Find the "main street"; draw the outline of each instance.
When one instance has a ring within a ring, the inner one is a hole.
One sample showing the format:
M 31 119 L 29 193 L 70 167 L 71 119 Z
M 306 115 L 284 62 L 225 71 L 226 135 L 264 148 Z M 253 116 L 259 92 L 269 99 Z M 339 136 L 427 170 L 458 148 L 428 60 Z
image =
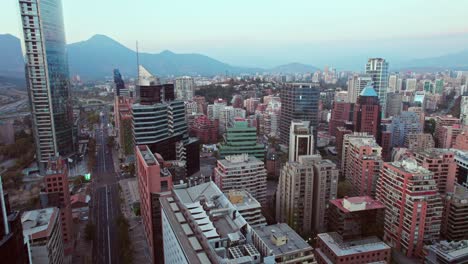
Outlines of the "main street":
M 108 110 L 106 107 L 100 116 L 99 127 L 95 129 L 96 147 L 97 152 L 96 159 L 96 165 L 92 175 L 93 185 L 92 204 L 93 206 L 91 212 L 92 216 L 92 220 L 96 228 L 95 238 L 93 246 L 93 262 L 98 264 L 119 263 L 118 244 L 118 237 L 117 219 L 120 214 L 118 180 L 116 176 L 112 155 L 112 150 L 107 146 L 108 130 Z

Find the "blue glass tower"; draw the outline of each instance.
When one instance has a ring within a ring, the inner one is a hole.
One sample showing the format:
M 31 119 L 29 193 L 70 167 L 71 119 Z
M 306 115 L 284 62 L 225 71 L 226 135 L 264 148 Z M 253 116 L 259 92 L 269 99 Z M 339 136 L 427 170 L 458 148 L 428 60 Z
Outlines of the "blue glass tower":
M 66 156 L 73 152 L 73 121 L 72 108 L 69 90 L 69 76 L 61 0 L 19 0 L 21 17 L 23 27 L 27 82 L 33 122 L 32 126 L 36 147 L 36 157 L 42 174 L 49 157 L 58 154 Z

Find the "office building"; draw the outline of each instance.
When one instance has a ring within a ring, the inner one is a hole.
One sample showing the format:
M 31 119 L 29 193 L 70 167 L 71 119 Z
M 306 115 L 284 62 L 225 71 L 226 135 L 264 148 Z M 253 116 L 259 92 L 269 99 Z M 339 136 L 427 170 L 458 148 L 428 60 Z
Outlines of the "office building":
M 456 181 L 457 165 L 455 161 L 455 152 L 445 149 L 440 149 L 433 148 L 416 151 L 414 152 L 414 156 L 419 166 L 423 167 L 434 173 L 432 174 L 437 184 L 439 191 L 441 195 L 445 195 L 445 193 L 454 191 L 454 186 Z
M 251 155 L 245 154 L 240 155 L 226 156 L 225 158 L 217 161 L 217 166 L 214 170 L 214 178 L 216 183 L 222 191 L 226 193 L 232 190 L 246 190 L 257 200 L 262 204 L 266 204 L 266 170 L 264 166 L 264 162 Z
M 237 210 L 247 222 L 251 227 L 257 227 L 266 225 L 266 220 L 262 213 L 261 208 L 261 204 L 248 192 L 244 190 L 230 190 L 226 195 L 231 203 Z
M 374 89 L 378 96 L 382 109 L 386 109 L 385 104 L 386 106 L 386 95 L 388 91 L 388 82 L 389 78 L 388 67 L 388 62 L 381 58 L 370 58 L 366 64 L 365 73 L 372 78 L 372 85 Z
M 1 175 L 0 177 L 0 259 L 5 263 L 10 263 L 25 264 L 29 262 L 27 246 L 24 239 L 20 215 L 19 211 L 13 211 L 10 206 L 8 193 L 5 192 L 3 188 Z
M 435 179 L 432 172 L 418 165 L 415 159 L 408 158 L 400 161 L 388 163 L 384 163 L 380 177 L 377 186 L 377 199 L 386 206 L 384 221 L 384 241 L 407 257 L 422 257 L 424 245 L 438 239 L 441 226 L 443 208 L 441 199 Z
M 252 228 L 235 207 L 212 181 L 191 187 L 181 185 L 175 186 L 170 197 L 161 198 L 161 202 L 163 225 L 163 239 L 165 263 L 201 263 L 205 264 L 212 263 L 285 263 L 289 260 L 304 260 L 304 263 L 315 263 L 311 248 L 303 239 L 289 229 L 273 226 L 269 229 L 275 229 L 278 234 L 270 237 L 271 244 L 264 241 L 263 230 L 269 230 L 262 226 Z
M 73 142 L 72 105 L 69 89 L 69 76 L 67 60 L 65 35 L 61 0 L 35 0 L 27 1 L 19 0 L 24 41 L 27 83 L 32 117 L 32 128 L 36 149 L 36 158 L 41 174 L 44 174 L 48 159 L 59 154 L 63 156 L 68 156 L 73 152 L 74 146 Z
M 442 228 L 441 232 L 445 238 L 451 241 L 468 240 L 468 222 L 466 221 L 468 218 L 468 191 L 467 187 L 456 184 L 453 191 L 447 194 L 444 200 L 444 214 Z
M 373 87 L 368 85 L 362 91 L 354 107 L 354 115 L 353 119 L 355 132 L 364 132 L 368 133 L 374 136 L 378 140 L 379 136 L 379 132 L 381 117 L 381 106 L 378 99 L 377 94 Z
M 385 207 L 380 201 L 375 200 L 369 196 L 358 196 L 356 197 L 347 197 L 340 199 L 336 199 L 330 200 L 328 230 L 332 232 L 336 232 L 345 240 L 361 238 L 371 236 L 380 236 L 383 231 L 383 224 L 377 220 L 383 215 Z
M 277 223 L 279 224 L 253 228 L 253 243 L 259 250 L 262 256 L 264 256 L 264 263 L 267 263 L 266 259 L 272 261 L 271 263 L 317 263 L 313 253 L 313 249 L 304 239 L 285 223 Z
M 442 79 L 436 79 L 435 82 L 435 87 L 434 94 L 437 94 L 442 95 L 444 90 L 444 80 Z
M 404 91 L 408 91 L 415 92 L 417 89 L 417 79 L 413 78 L 409 78 L 407 79 L 406 80 L 406 90 Z
M 66 164 L 66 161 L 59 157 L 52 157 L 49 161 L 45 175 L 43 179 L 44 187 L 40 195 L 41 199 L 41 204 L 43 208 L 50 207 L 55 207 L 59 208 L 61 228 L 61 231 L 66 254 L 70 253 L 74 247 L 74 225 L 72 217 L 72 212 L 68 179 L 68 168 Z
M 431 134 L 427 133 L 408 133 L 405 138 L 405 142 L 404 147 L 407 148 L 412 151 L 421 150 L 432 148 L 436 147 L 435 146 L 434 140 Z
M 402 94 L 393 92 L 387 94 L 386 109 L 385 115 L 387 118 L 390 117 L 399 116 L 402 110 Z
M 227 102 L 223 99 L 219 98 L 214 100 L 214 103 L 207 106 L 207 114 L 210 119 L 215 120 L 213 119 L 218 119 L 219 121 L 219 116 L 222 109 L 223 109 L 227 106 Z
M 361 239 L 357 239 L 348 241 L 344 241 L 340 235 L 334 232 L 326 233 L 318 234 L 317 246 L 315 249 L 315 254 L 318 264 L 327 264 L 331 263 L 338 264 L 343 264 L 354 263 L 358 264 L 371 263 L 390 263 L 391 255 L 391 247 L 374 236 Z
M 344 136 L 348 134 L 352 134 L 353 133 L 352 130 L 348 129 L 347 129 L 344 127 L 338 127 L 337 126 L 335 139 L 336 143 L 336 149 L 338 160 L 340 163 L 341 164 L 343 156 L 343 146 Z M 341 165 L 340 168 L 341 170 Z
M 65 263 L 63 239 L 62 236 L 60 218 L 60 213 L 58 208 L 51 207 L 49 208 L 23 212 L 21 217 L 21 221 L 23 230 L 23 235 L 29 243 L 29 249 L 30 259 L 32 263 L 38 263 L 43 264 L 56 263 L 58 264 Z
M 374 196 L 377 182 L 383 162 L 382 159 L 382 148 L 376 143 L 375 139 L 364 136 L 365 137 L 350 137 L 347 141 L 347 147 L 345 159 L 346 159 L 346 166 L 344 169 L 344 174 L 347 180 L 352 186 L 351 194 L 354 196 Z
M 246 154 L 253 156 L 263 161 L 265 156 L 265 147 L 263 144 L 257 143 L 257 131 L 256 127 L 252 127 L 248 126 L 248 122 L 244 119 L 239 118 L 233 121 L 232 127 L 228 127 L 226 132 L 224 136 L 224 142 L 221 144 L 219 144 L 219 152 L 221 159 L 227 156 L 233 155 Z
M 318 112 L 320 95 L 320 90 L 315 84 L 309 83 L 291 83 L 286 85 L 280 90 L 281 105 L 280 128 L 280 143 L 286 146 L 289 144 L 290 129 L 291 121 L 296 120 L 309 121 L 311 126 L 315 128 L 318 124 L 319 120 Z M 314 129 L 314 133 L 318 130 Z
M 249 114 L 254 114 L 257 108 L 257 107 L 260 103 L 260 98 L 249 98 L 245 100 L 244 101 L 244 105 L 246 109 L 248 115 Z
M 400 115 L 392 117 L 389 131 L 390 131 L 392 136 L 391 143 L 391 147 L 403 147 L 404 145 L 406 136 L 410 134 L 417 134 L 423 132 L 423 126 L 419 121 L 419 117 L 416 113 L 404 111 Z
M 310 235 L 315 232 L 322 232 L 327 226 L 326 208 L 330 199 L 335 199 L 337 192 L 337 184 L 339 172 L 331 161 L 322 159 L 320 155 L 313 155 L 309 156 L 300 156 L 297 162 L 287 162 L 281 170 L 280 177 L 276 194 L 276 220 L 279 222 L 285 222 L 302 235 Z
M 426 254 L 424 262 L 426 264 L 458 264 L 467 263 L 468 259 L 468 240 L 463 240 L 461 241 L 441 241 L 429 246 L 425 247 Z
M 162 251 L 163 245 L 161 211 L 160 198 L 166 196 L 172 188 L 172 176 L 168 169 L 161 164 L 163 161 L 161 156 L 159 162 L 156 156 L 151 151 L 148 146 L 140 145 L 135 148 L 136 164 L 136 173 L 138 181 L 138 186 L 140 201 L 140 206 L 142 222 L 146 240 L 149 247 L 151 257 L 154 263 L 164 263 L 164 254 Z
M 310 125 L 310 121 L 305 121 L 293 120 L 291 123 L 290 130 L 289 154 L 289 161 L 293 162 L 298 160 L 299 156 L 306 155 L 310 155 L 314 154 L 314 144 L 313 129 Z
M 332 136 L 336 136 L 336 131 L 338 127 L 344 127 L 346 123 L 352 121 L 353 116 L 354 104 L 352 103 L 344 102 L 340 102 L 334 101 L 329 122 L 329 134 Z
M 119 150 L 119 154 L 121 158 L 133 154 L 133 144 L 132 121 L 132 112 L 131 110 L 133 102 L 132 98 L 124 96 L 116 96 L 114 104 L 114 117 L 115 127 L 118 139 L 117 143 Z
M 200 167 L 199 156 L 199 141 L 195 138 L 189 138 L 187 123 L 185 117 L 185 110 L 184 101 L 179 100 L 175 100 L 174 87 L 172 84 L 166 84 L 160 85 L 158 80 L 142 67 L 140 67 L 140 74 L 145 73 L 143 77 L 140 76 L 138 90 L 139 96 L 136 103 L 131 106 L 134 145 L 147 145 L 153 153 L 157 152 L 166 160 L 178 160 L 186 163 L 186 176 L 190 176 L 198 172 Z
M 184 77 L 180 77 L 176 78 L 174 83 L 176 99 L 186 101 L 192 100 L 194 95 L 195 85 L 195 83 L 192 77 L 186 76 L 182 76 Z
M 371 76 L 365 75 L 354 75 L 349 79 L 348 80 L 348 102 L 351 103 L 356 103 L 359 96 L 364 88 L 370 84 L 372 84 L 373 80 Z
M 436 124 L 435 129 L 434 137 L 436 145 L 436 147 L 441 148 L 445 148 L 441 146 L 446 144 L 444 141 L 444 135 L 442 135 L 443 131 L 442 130 L 444 126 L 448 126 L 451 127 L 451 126 L 460 124 L 460 119 L 450 116 L 437 116 L 435 119 Z M 449 148 L 451 147 L 450 145 Z

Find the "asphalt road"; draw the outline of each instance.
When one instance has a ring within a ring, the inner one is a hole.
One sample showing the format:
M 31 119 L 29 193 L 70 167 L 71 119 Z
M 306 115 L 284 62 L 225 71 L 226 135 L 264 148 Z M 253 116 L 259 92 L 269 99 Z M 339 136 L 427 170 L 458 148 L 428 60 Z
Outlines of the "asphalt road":
M 112 151 L 107 145 L 107 137 L 108 111 L 106 108 L 100 118 L 100 125 L 95 130 L 97 149 L 97 159 L 96 166 L 92 174 L 93 186 L 91 218 L 96 227 L 96 235 L 93 247 L 93 263 L 99 264 L 104 263 L 120 263 L 118 251 L 117 219 L 120 214 L 118 180 L 115 171 L 112 156 Z

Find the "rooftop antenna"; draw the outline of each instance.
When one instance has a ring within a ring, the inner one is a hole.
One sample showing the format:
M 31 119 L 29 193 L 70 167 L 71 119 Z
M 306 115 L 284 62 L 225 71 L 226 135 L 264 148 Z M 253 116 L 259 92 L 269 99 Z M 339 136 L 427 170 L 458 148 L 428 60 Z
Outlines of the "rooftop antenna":
M 138 40 L 136 42 L 136 51 L 137 67 L 137 79 L 139 83 L 140 79 L 139 81 L 140 76 L 140 70 L 139 72 L 140 67 L 138 66 L 140 66 L 139 59 L 139 55 Z

